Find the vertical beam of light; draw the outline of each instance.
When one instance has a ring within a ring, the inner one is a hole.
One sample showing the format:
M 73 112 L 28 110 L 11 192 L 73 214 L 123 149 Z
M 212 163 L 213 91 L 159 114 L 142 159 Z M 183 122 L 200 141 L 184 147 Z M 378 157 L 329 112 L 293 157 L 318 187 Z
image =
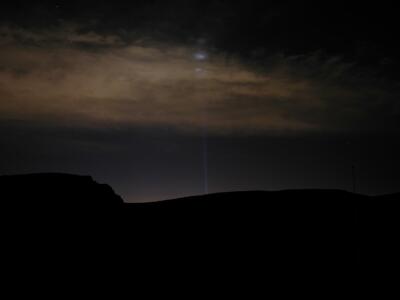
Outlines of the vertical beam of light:
M 202 156 L 203 164 L 203 182 L 204 194 L 209 194 L 209 169 L 208 171 L 209 160 L 208 156 L 209 147 L 207 123 L 207 108 L 204 104 L 203 119 L 202 147 L 203 157 Z M 197 68 L 196 66 L 195 72 L 197 76 L 201 76 L 206 73 L 201 64 L 201 63 L 206 61 L 208 58 L 208 53 L 203 50 L 198 50 L 193 55 L 194 59 L 200 64 Z M 199 40 L 198 44 L 200 45 L 205 42 Z M 206 101 L 206 99 L 203 100 Z
M 206 124 L 207 120 L 205 120 L 205 124 L 203 131 L 203 162 L 204 182 L 204 193 L 207 194 L 209 193 L 209 187 L 208 168 L 208 131 L 206 127 Z

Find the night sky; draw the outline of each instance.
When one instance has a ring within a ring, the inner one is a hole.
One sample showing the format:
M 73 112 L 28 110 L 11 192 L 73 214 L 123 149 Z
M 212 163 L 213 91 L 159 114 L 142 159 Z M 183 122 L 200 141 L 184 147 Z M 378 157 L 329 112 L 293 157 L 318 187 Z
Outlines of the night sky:
M 127 202 L 150 201 L 207 193 L 241 190 L 274 190 L 300 188 L 327 188 L 353 190 L 352 165 L 355 169 L 357 192 L 374 195 L 400 191 L 400 84 L 397 10 L 383 2 L 355 5 L 324 1 L 319 4 L 283 1 L 147 1 L 11 1 L 0 5 L 0 174 L 59 172 L 91 175 L 97 181 L 110 184 Z

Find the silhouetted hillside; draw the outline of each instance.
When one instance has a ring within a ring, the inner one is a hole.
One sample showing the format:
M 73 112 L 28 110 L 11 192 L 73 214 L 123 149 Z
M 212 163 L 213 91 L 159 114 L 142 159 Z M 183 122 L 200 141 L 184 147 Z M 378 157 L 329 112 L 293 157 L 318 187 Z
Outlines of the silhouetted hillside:
M 89 260 L 95 265 L 119 261 L 119 265 L 142 270 L 157 270 L 159 276 L 168 276 L 170 270 L 179 270 L 182 275 L 208 271 L 208 278 L 252 276 L 253 280 L 266 280 L 262 275 L 271 271 L 276 278 L 288 272 L 296 274 L 297 278 L 304 276 L 304 272 L 315 270 L 341 279 L 345 278 L 353 285 L 359 269 L 378 265 L 389 266 L 398 261 L 399 209 L 400 194 L 377 197 L 370 197 L 337 190 L 299 190 L 268 192 L 260 191 L 223 193 L 141 204 L 125 203 L 108 186 L 98 184 L 89 177 L 55 174 L 0 176 L 2 212 L 6 217 L 9 245 L 17 245 L 11 252 L 20 259 L 35 256 L 34 262 L 63 258 L 62 262 L 67 266 Z
M 127 215 L 134 217 L 128 222 L 134 228 L 146 223 L 147 229 L 158 234 L 163 243 L 168 244 L 170 240 L 184 241 L 194 249 L 211 250 L 219 253 L 220 260 L 225 261 L 229 256 L 232 260 L 239 253 L 246 253 L 247 259 L 257 264 L 287 265 L 304 264 L 336 267 L 378 264 L 390 264 L 398 259 L 397 240 L 392 238 L 398 235 L 400 204 L 400 194 L 396 194 L 378 197 L 371 197 L 338 190 L 291 190 L 272 192 L 234 192 L 192 197 L 146 204 L 127 204 Z
M 112 206 L 122 204 L 122 198 L 115 194 L 111 187 L 105 184 L 96 183 L 90 176 L 81 176 L 66 174 L 50 173 L 48 174 L 34 174 L 7 176 L 0 176 L 0 192 L 3 198 L 2 205 L 10 205 L 24 207 L 23 206 L 49 208 L 58 206 L 69 207 L 82 207 L 89 206 L 93 207 L 100 206 Z

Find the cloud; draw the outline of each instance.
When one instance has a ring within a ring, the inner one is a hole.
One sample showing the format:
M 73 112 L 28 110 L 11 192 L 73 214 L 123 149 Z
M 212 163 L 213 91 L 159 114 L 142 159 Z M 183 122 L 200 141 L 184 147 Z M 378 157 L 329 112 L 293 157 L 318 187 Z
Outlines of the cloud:
M 42 29 L 42 30 L 31 31 L 26 29 L 7 26 L 0 26 L 0 45 L 15 44 L 21 44 L 21 43 L 39 46 L 44 44 L 48 46 L 50 44 L 81 44 L 85 44 L 93 46 L 113 46 L 122 45 L 123 43 L 122 39 L 116 35 L 106 35 L 97 33 L 92 30 L 86 29 L 74 23 L 64 23 L 59 26 L 46 30 Z
M 324 59 L 317 54 L 293 57 L 277 56 L 270 58 L 270 63 L 259 69 L 234 59 L 228 59 L 221 53 L 207 51 L 207 60 L 197 60 L 195 54 L 198 49 L 178 45 L 134 42 L 124 42 L 117 36 L 82 31 L 73 25 L 53 30 L 36 32 L 6 27 L 0 28 L 0 118 L 63 122 L 75 126 L 171 126 L 181 130 L 195 131 L 207 126 L 211 133 L 240 133 L 266 132 L 279 134 L 316 131 L 340 131 L 372 129 L 379 127 L 393 129 L 400 110 L 397 102 L 398 86 L 385 82 L 379 83 L 373 75 L 365 77 L 353 73 L 354 68 L 337 57 Z

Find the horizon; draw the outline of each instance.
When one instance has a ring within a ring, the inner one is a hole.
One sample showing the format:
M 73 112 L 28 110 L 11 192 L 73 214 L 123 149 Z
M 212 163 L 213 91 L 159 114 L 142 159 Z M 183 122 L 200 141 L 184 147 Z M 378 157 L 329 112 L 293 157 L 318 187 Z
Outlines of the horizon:
M 294 196 L 305 196 L 309 197 L 313 195 L 325 195 L 328 199 L 333 197 L 339 200 L 346 199 L 344 194 L 352 197 L 357 196 L 363 197 L 363 199 L 378 199 L 382 197 L 395 197 L 400 195 L 400 192 L 377 195 L 367 195 L 353 191 L 337 189 L 318 189 L 308 188 L 294 189 L 272 190 L 241 190 L 199 194 L 185 196 L 178 198 L 173 198 L 159 199 L 151 201 L 128 201 L 116 193 L 112 186 L 104 182 L 99 182 L 91 176 L 86 174 L 54 173 L 27 173 L 25 174 L 0 174 L 0 183 L 4 183 L 3 180 L 7 183 L 6 192 L 10 184 L 14 188 L 18 185 L 36 189 L 34 193 L 35 197 L 40 197 L 40 193 L 43 195 L 44 199 L 48 199 L 50 194 L 55 192 L 53 185 L 46 187 L 47 179 L 60 188 L 67 187 L 71 187 L 76 194 L 75 200 L 83 200 L 83 204 L 88 199 L 82 198 L 77 188 L 78 186 L 85 195 L 89 190 L 93 194 L 102 186 L 106 186 L 110 188 L 113 193 L 109 194 L 105 199 L 112 200 L 114 192 L 115 197 L 114 200 L 118 199 L 127 204 L 145 204 L 158 203 L 166 201 L 185 200 L 194 200 L 199 199 L 203 200 L 218 197 L 222 199 L 229 199 L 233 200 L 240 196 L 243 200 L 245 195 L 249 201 L 263 195 L 270 195 L 273 199 L 279 195 L 285 199 L 290 200 L 294 200 Z M 5 193 L 12 198 L 18 195 L 18 191 L 13 195 L 11 189 L 9 194 Z M 83 179 L 89 179 L 90 181 L 83 181 Z M 324 197 L 319 200 L 327 200 Z M 40 190 L 35 188 L 40 186 Z M 95 198 L 90 200 L 97 200 Z
M 173 198 L 155 199 L 148 201 L 141 201 L 137 199 L 132 199 L 135 201 L 130 201 L 125 199 L 121 197 L 124 203 L 136 203 L 140 204 L 151 203 L 156 203 L 166 201 L 181 200 L 185 199 L 198 198 L 203 198 L 209 196 L 213 196 L 234 194 L 238 194 L 269 193 L 276 194 L 290 192 L 302 193 L 307 192 L 323 192 L 328 193 L 337 192 L 370 197 L 378 197 L 385 196 L 400 195 L 400 191 L 384 194 L 364 194 L 355 190 L 351 190 L 330 188 L 309 188 L 305 187 L 305 188 L 290 189 L 290 188 L 285 189 L 273 190 L 234 190 L 217 192 L 209 193 L 203 193 L 191 195 L 185 195 L 177 198 Z M 28 177 L 49 177 L 49 176 L 53 178 L 58 177 L 83 178 L 87 178 L 97 184 L 110 186 L 114 193 L 118 196 L 122 196 L 115 192 L 113 187 L 106 182 L 99 182 L 89 174 L 78 174 L 54 172 L 46 172 L 42 173 L 33 173 L 11 174 L 0 174 L 0 179 L 3 177 L 15 178 Z M 43 192 L 47 192 L 44 189 Z

